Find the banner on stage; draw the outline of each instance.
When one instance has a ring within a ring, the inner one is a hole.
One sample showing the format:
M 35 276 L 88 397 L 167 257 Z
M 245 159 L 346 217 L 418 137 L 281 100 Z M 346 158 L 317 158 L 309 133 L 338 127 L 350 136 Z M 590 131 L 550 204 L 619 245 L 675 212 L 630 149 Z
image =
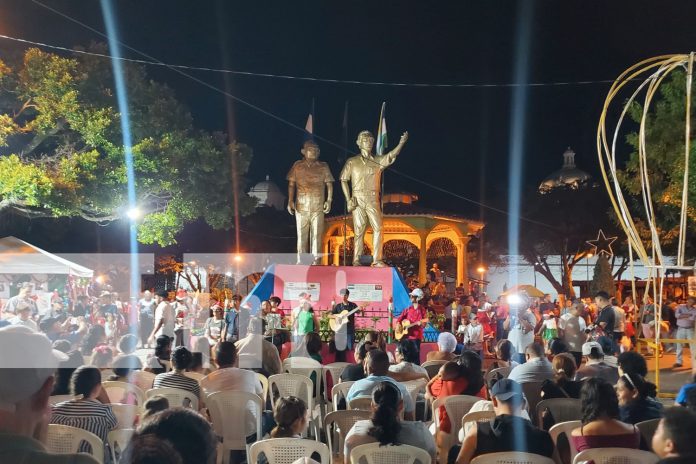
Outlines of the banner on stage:
M 347 287 L 350 293 L 350 300 L 362 302 L 382 302 L 383 298 L 383 286 L 380 284 L 348 284 Z
M 315 302 L 319 301 L 320 293 L 320 283 L 294 282 L 285 282 L 283 290 L 283 300 L 288 301 L 296 301 L 300 299 L 300 294 L 307 293 L 311 296 L 311 300 Z
M 696 276 L 688 276 L 687 279 L 688 285 L 688 296 L 696 296 Z

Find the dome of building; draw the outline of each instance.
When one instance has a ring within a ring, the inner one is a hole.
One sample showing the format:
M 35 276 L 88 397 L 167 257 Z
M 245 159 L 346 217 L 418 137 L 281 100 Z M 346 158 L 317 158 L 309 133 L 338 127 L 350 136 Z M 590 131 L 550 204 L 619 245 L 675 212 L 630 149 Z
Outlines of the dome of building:
M 584 171 L 576 167 L 575 162 L 575 152 L 569 147 L 563 154 L 564 161 L 562 168 L 552 173 L 543 180 L 539 187 L 539 193 L 547 193 L 555 188 L 562 187 L 576 189 L 587 183 L 591 180 L 591 176 Z
M 267 174 L 265 181 L 259 182 L 250 189 L 249 196 L 256 198 L 258 201 L 258 206 L 265 206 L 272 207 L 278 210 L 283 210 L 285 207 L 286 198 L 279 188 L 274 182 L 270 181 L 270 178 Z

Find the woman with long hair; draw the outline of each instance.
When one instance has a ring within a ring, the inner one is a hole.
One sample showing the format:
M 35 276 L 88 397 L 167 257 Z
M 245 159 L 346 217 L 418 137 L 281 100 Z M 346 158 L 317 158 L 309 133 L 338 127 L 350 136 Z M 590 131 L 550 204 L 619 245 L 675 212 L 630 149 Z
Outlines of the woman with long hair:
M 619 416 L 622 421 L 629 424 L 635 424 L 647 420 L 661 418 L 663 413 L 663 405 L 655 399 L 657 392 L 656 386 L 644 379 L 641 375 L 634 373 L 624 373 L 619 379 L 616 386 L 616 393 L 619 405 Z
M 345 464 L 350 464 L 350 452 L 359 445 L 378 442 L 382 445 L 391 445 L 406 444 L 426 450 L 432 456 L 432 462 L 435 463 L 436 450 L 434 441 L 432 436 L 423 422 L 402 421 L 403 401 L 399 388 L 391 382 L 380 382 L 374 389 L 372 393 L 372 402 L 371 406 L 372 414 L 370 419 L 356 422 L 346 436 L 344 447 L 344 456 Z
M 638 449 L 640 444 L 640 433 L 636 427 L 622 422 L 619 418 L 619 402 L 613 386 L 607 381 L 597 376 L 584 381 L 581 391 L 581 408 L 582 414 L 581 427 L 572 430 L 570 439 L 579 453 L 585 449 L 615 447 Z
M 270 433 L 271 438 L 302 438 L 302 434 L 306 428 L 308 420 L 307 411 L 307 407 L 302 399 L 292 396 L 278 398 L 273 413 L 273 415 L 276 425 Z
M 574 356 L 569 353 L 562 353 L 555 355 L 552 361 L 554 376 L 553 380 L 545 380 L 542 385 L 541 390 L 542 399 L 567 398 L 580 398 L 580 394 L 582 382 L 573 380 L 577 369 Z

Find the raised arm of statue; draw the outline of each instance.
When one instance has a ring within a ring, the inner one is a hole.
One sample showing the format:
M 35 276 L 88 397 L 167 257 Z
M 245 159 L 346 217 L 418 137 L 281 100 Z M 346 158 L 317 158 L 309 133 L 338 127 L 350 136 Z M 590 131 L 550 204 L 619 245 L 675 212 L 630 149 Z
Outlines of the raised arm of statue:
M 387 167 L 392 164 L 393 164 L 408 139 L 408 132 L 404 132 L 401 137 L 399 143 L 395 148 L 385 155 L 380 159 L 380 165 L 383 167 Z

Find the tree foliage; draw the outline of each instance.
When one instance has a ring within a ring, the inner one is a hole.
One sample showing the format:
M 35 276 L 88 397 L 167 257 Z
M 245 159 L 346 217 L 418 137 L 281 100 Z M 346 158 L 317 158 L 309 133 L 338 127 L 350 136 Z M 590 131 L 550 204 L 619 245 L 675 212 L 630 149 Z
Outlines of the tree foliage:
M 0 59 L 0 212 L 9 211 L 29 217 L 80 217 L 90 221 L 107 222 L 123 218 L 127 209 L 127 182 L 123 140 L 110 63 L 104 59 L 81 55 L 77 58 L 68 58 L 30 48 L 19 63 L 8 63 Z M 145 214 L 140 225 L 138 238 L 142 243 L 166 245 L 175 243 L 177 234 L 187 222 L 202 218 L 213 228 L 230 228 L 233 224 L 233 199 L 232 166 L 235 162 L 241 192 L 252 154 L 248 146 L 234 142 L 228 145 L 223 134 L 211 134 L 194 128 L 191 115 L 167 87 L 148 79 L 142 67 L 128 64 L 125 68 L 138 206 Z M 240 192 L 239 208 L 241 215 L 253 211 L 256 200 Z
M 655 206 L 656 221 L 661 243 L 665 252 L 673 252 L 678 236 L 681 213 L 682 188 L 684 184 L 684 156 L 686 101 L 686 77 L 684 71 L 675 71 L 660 87 L 658 96 L 649 109 L 646 122 L 646 152 L 652 201 Z M 633 149 L 625 166 L 618 174 L 619 181 L 631 196 L 629 205 L 634 213 L 634 220 L 646 242 L 650 236 L 643 204 L 641 197 L 640 164 L 638 153 L 639 139 L 638 131 L 627 135 L 627 142 Z M 689 236 L 693 237 L 696 232 L 696 145 L 693 134 L 696 129 L 696 122 L 690 114 L 691 120 L 688 204 L 687 208 Z M 643 113 L 643 107 L 635 102 L 630 108 L 629 115 L 634 122 L 640 123 Z M 687 241 L 687 246 L 693 251 L 693 241 Z
M 575 296 L 573 286 L 573 269 L 586 257 L 591 248 L 586 242 L 595 237 L 598 229 L 603 228 L 607 232 L 606 212 L 608 208 L 606 192 L 596 186 L 589 184 L 577 188 L 558 187 L 544 194 L 535 192 L 528 195 L 523 212 L 524 217 L 532 221 L 520 221 L 519 248 L 520 252 L 528 263 L 535 266 L 535 270 L 548 280 L 558 292 L 571 297 Z M 560 267 L 548 261 L 551 256 L 560 257 Z
M 610 264 L 608 260 L 604 255 L 600 255 L 597 259 L 593 273 L 593 277 L 589 285 L 589 290 L 591 295 L 595 295 L 598 291 L 606 291 L 610 296 L 614 296 L 616 293 L 616 289 Z

